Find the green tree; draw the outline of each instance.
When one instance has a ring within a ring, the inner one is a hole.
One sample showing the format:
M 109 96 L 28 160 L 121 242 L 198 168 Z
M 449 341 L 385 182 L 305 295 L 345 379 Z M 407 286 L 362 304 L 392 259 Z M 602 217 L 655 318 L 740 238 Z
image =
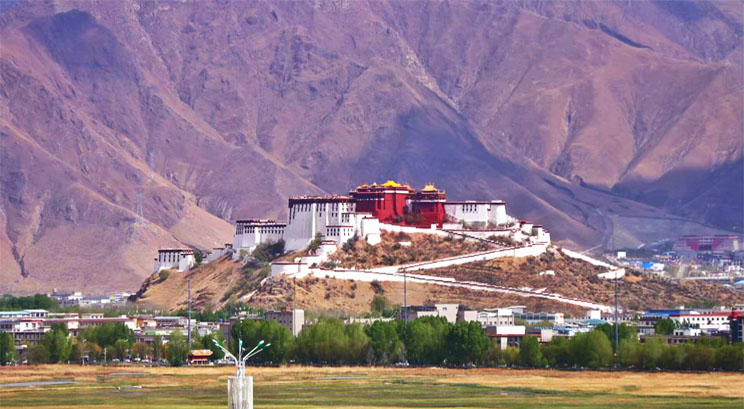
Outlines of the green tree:
M 284 361 L 288 350 L 291 346 L 294 340 L 290 331 L 277 322 L 272 320 L 243 320 L 233 326 L 231 334 L 231 352 L 237 357 L 237 349 L 240 339 L 242 339 L 244 346 L 250 350 L 262 340 L 271 345 L 253 358 L 251 360 L 257 362 L 267 362 L 280 363 Z
M 389 301 L 385 297 L 380 295 L 375 295 L 370 303 L 370 308 L 372 313 L 377 316 L 381 316 L 387 311 L 391 309 L 391 305 Z
M 108 322 L 100 326 L 88 328 L 81 332 L 78 337 L 90 342 L 94 342 L 103 348 L 114 345 L 117 340 L 123 339 L 127 341 L 130 345 L 134 344 L 135 340 L 134 332 L 124 324 L 119 322 Z
M 321 244 L 322 244 L 322 235 L 319 231 L 314 237 L 312 241 L 309 243 L 308 250 L 312 253 L 313 253 L 319 249 Z
M 637 340 L 637 330 L 632 326 L 626 325 L 625 323 L 621 323 L 618 328 L 618 341 L 621 342 L 626 339 Z M 603 332 L 611 342 L 614 350 L 615 326 L 608 323 L 604 323 L 596 327 L 595 330 L 599 330 Z
M 98 361 L 102 359 L 103 349 L 98 345 L 92 342 L 85 341 L 78 337 L 78 342 L 81 343 L 82 341 L 82 350 L 83 354 L 88 356 L 88 359 Z
M 28 348 L 25 353 L 25 356 L 29 363 L 34 364 L 44 364 L 50 362 L 50 354 L 47 348 L 43 344 L 39 343 L 40 344 L 33 345 Z
M 518 360 L 519 354 L 519 349 L 515 347 L 507 347 L 505 351 L 504 352 L 504 356 L 505 364 L 508 366 L 512 366 L 516 364 Z
M 443 317 L 423 317 L 410 322 L 406 327 L 403 338 L 407 353 L 407 357 L 410 362 L 416 364 L 427 364 L 438 365 L 442 364 L 447 356 L 447 347 L 446 342 L 447 336 L 452 327 Z
M 202 348 L 211 350 L 214 353 L 209 357 L 212 361 L 224 358 L 224 352 L 214 344 L 214 340 L 218 341 L 223 347 L 225 343 L 225 338 L 222 332 L 216 331 L 218 332 L 207 333 L 201 340 Z
M 541 346 L 542 355 L 550 367 L 564 367 L 569 365 L 571 361 L 569 350 L 569 340 L 564 337 L 553 337 L 549 343 Z
M 671 335 L 676 327 L 676 324 L 674 320 L 668 319 L 658 319 L 654 325 L 655 333 L 662 335 Z
M 63 324 L 54 323 L 52 326 L 51 330 L 43 334 L 39 342 L 40 345 L 43 345 L 46 350 L 49 354 L 49 362 L 53 363 L 64 362 L 69 358 L 72 348 L 71 340 L 68 336 L 68 332 L 66 326 Z
M 524 336 L 521 341 L 519 351 L 519 363 L 521 366 L 534 367 L 542 366 L 544 364 L 541 352 L 538 338 L 533 336 Z
M 569 348 L 571 360 L 573 364 L 581 367 L 597 368 L 606 367 L 612 362 L 612 348 L 608 338 L 602 331 L 589 331 L 591 332 L 582 333 L 575 335 L 569 342 Z
M 651 369 L 658 367 L 663 351 L 667 344 L 664 340 L 658 337 L 650 337 L 645 339 L 645 342 L 638 345 L 635 350 L 635 355 L 633 360 L 633 364 L 636 368 Z
M 188 358 L 189 350 L 186 337 L 179 331 L 173 331 L 169 338 L 166 346 L 168 362 L 172 365 L 177 366 L 185 363 Z
M 740 371 L 744 370 L 744 343 L 735 343 L 737 344 L 724 345 L 716 349 L 715 358 L 715 367 L 723 370 L 732 371 Z
M 447 363 L 460 364 L 481 364 L 484 360 L 488 351 L 489 343 L 488 337 L 479 322 L 474 321 L 466 322 L 462 321 L 456 323 L 448 332 L 446 336 L 446 343 L 448 352 L 447 359 Z
M 203 253 L 199 250 L 195 250 L 194 252 L 194 256 L 196 265 L 200 265 L 202 263 L 203 257 Z
M 119 339 L 113 344 L 113 349 L 114 357 L 118 358 L 118 359 L 122 360 L 126 359 L 127 355 L 129 351 L 130 343 L 125 339 Z
M 152 348 L 147 344 L 143 342 L 139 342 L 134 344 L 131 348 L 131 355 L 136 358 L 144 359 L 151 355 Z
M 153 359 L 154 360 L 159 360 L 163 358 L 164 347 L 162 337 L 163 336 L 157 335 L 153 337 L 152 347 Z
M 165 281 L 169 277 L 171 273 L 170 270 L 166 269 L 163 270 L 162 270 L 158 273 L 158 277 L 160 282 Z
M 0 332 L 0 365 L 4 366 L 9 363 L 16 361 L 16 353 L 14 337 L 10 333 L 6 332 Z
M 506 363 L 505 358 L 505 350 L 502 350 L 500 343 L 496 338 L 489 340 L 489 348 L 486 359 L 486 364 L 490 366 L 505 365 Z
M 662 352 L 661 356 L 659 360 L 659 366 L 664 369 L 669 370 L 676 370 L 683 369 L 684 362 L 685 358 L 685 353 L 684 349 L 678 346 L 665 345 Z
M 0 299 L 0 310 L 13 311 L 29 309 L 34 309 L 57 310 L 59 307 L 58 302 L 42 294 L 36 294 L 32 296 L 15 297 L 9 294 L 5 294 Z
M 372 360 L 372 354 L 370 346 L 369 338 L 360 323 L 354 323 L 344 326 L 345 356 L 343 361 L 352 364 L 370 364 Z
M 73 363 L 78 363 L 82 362 L 82 355 L 83 357 L 82 348 L 81 342 L 73 342 L 71 348 L 70 356 L 69 357 L 69 361 Z
M 296 340 L 292 353 L 296 360 L 307 363 L 336 364 L 361 364 L 372 360 L 373 352 L 370 346 L 369 339 L 359 323 L 346 325 L 337 318 L 322 318 L 316 324 L 304 327 Z
M 708 371 L 714 367 L 715 363 L 715 351 L 711 346 L 700 343 L 689 344 L 689 343 L 682 346 L 685 352 L 684 368 L 693 370 Z
M 633 366 L 636 354 L 636 349 L 639 344 L 637 341 L 630 339 L 623 339 L 620 343 L 618 348 L 617 355 L 617 362 L 623 366 L 628 367 Z
M 366 332 L 370 340 L 370 345 L 372 349 L 376 363 L 381 364 L 389 364 L 403 360 L 404 346 L 398 332 L 396 322 L 387 322 L 377 321 L 366 327 Z

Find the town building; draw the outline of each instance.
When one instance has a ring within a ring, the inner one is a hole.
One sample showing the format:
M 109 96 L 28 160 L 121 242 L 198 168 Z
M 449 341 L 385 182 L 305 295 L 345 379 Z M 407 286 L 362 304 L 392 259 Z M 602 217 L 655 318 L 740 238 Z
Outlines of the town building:
M 213 355 L 213 351 L 206 349 L 200 349 L 196 350 L 190 350 L 188 356 L 188 365 L 205 365 L 209 364 L 209 358 Z
M 51 294 L 48 294 L 49 298 L 56 300 L 59 303 L 60 307 L 66 307 L 70 306 L 77 305 L 83 297 L 81 292 L 64 293 L 60 293 L 55 289 Z
M 291 332 L 293 336 L 297 336 L 300 332 L 305 324 L 304 310 L 287 307 L 279 310 L 266 311 L 265 319 L 276 321 Z
M 564 322 L 564 314 L 557 312 L 515 312 L 513 317 L 524 320 L 528 324 L 532 325 L 541 322 L 549 322 L 555 325 L 562 325 Z
M 483 328 L 502 326 L 514 326 L 515 324 L 513 310 L 506 308 L 499 308 L 497 309 L 492 309 L 483 311 L 478 313 L 477 320 Z
M 34 318 L 45 318 L 49 315 L 48 311 L 41 309 L 25 309 L 27 310 L 13 311 L 0 311 L 0 319 L 6 318 L 9 319 Z
M 407 319 L 408 321 L 412 321 L 418 318 L 429 316 L 445 318 L 449 323 L 455 323 L 458 319 L 458 312 L 461 307 L 457 304 L 436 304 L 432 305 L 408 306 L 399 310 L 399 319 Z
M 501 350 L 505 350 L 508 346 L 519 347 L 522 339 L 526 334 L 526 327 L 521 325 L 513 325 L 511 326 L 490 326 L 485 328 L 486 334 L 498 344 Z
M 744 342 L 744 304 L 734 306 L 729 318 L 730 336 L 732 343 Z
M 181 272 L 187 271 L 194 267 L 196 260 L 192 249 L 167 248 L 158 250 L 158 256 L 155 260 L 155 265 L 154 272 L 158 272 L 165 269 L 174 270 Z
M 679 238 L 674 242 L 674 251 L 711 252 L 716 252 L 737 251 L 741 250 L 740 239 L 737 235 L 718 235 L 712 236 L 688 235 Z

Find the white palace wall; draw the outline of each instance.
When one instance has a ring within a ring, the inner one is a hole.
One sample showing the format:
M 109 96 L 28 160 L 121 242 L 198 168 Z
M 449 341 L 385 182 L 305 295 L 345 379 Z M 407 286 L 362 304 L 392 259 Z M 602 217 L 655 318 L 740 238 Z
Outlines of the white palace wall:
M 458 222 L 464 222 L 469 224 L 476 223 L 487 225 L 489 222 L 496 225 L 504 225 L 513 220 L 506 214 L 506 204 L 502 201 L 492 201 L 488 202 L 482 201 L 454 201 L 452 202 L 446 202 L 444 206 L 446 215 Z

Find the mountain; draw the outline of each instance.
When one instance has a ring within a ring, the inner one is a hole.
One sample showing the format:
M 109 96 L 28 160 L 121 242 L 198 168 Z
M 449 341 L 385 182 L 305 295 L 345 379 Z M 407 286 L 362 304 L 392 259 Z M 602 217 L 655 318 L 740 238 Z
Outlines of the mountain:
M 741 232 L 743 219 L 742 102 L 742 7 L 734 2 L 539 2 L 419 2 L 381 1 L 235 2 L 218 1 L 116 2 L 97 1 L 3 2 L 0 12 L 0 291 L 26 292 L 53 288 L 91 292 L 134 289 L 149 275 L 157 247 L 181 245 L 208 248 L 232 240 L 231 222 L 240 217 L 284 217 L 288 195 L 345 192 L 359 183 L 393 178 L 419 186 L 432 180 L 453 199 L 506 199 L 510 213 L 545 224 L 564 245 L 581 248 L 633 245 L 689 233 Z

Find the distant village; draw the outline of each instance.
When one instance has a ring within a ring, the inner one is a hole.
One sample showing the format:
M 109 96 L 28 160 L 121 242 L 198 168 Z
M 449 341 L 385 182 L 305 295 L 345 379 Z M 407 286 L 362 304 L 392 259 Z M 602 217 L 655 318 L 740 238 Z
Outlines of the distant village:
M 724 286 L 732 286 L 744 289 L 744 251 L 740 237 L 733 235 L 686 235 L 673 240 L 633 249 L 626 249 L 613 252 L 607 255 L 619 264 L 625 266 L 672 279 L 691 280 L 697 280 L 718 283 Z
M 147 346 L 151 349 L 154 343 L 161 342 L 166 345 L 175 334 L 186 338 L 190 332 L 199 337 L 219 335 L 230 343 L 233 326 L 245 320 L 273 321 L 285 328 L 296 338 L 302 330 L 317 323 L 319 319 L 307 320 L 303 309 L 283 308 L 260 313 L 238 312 L 223 321 L 202 321 L 184 316 L 141 314 L 126 314 L 110 317 L 101 312 L 77 313 L 53 312 L 41 309 L 31 309 L 15 311 L 0 311 L 0 331 L 10 334 L 14 340 L 19 363 L 27 363 L 26 351 L 57 325 L 63 325 L 73 339 L 87 329 L 117 324 L 132 331 L 135 343 Z M 532 312 L 521 306 L 474 310 L 460 304 L 436 304 L 400 307 L 394 317 L 348 317 L 343 322 L 348 325 L 356 323 L 367 326 L 379 322 L 389 322 L 396 320 L 411 322 L 423 317 L 438 317 L 451 324 L 463 322 L 477 323 L 495 346 L 503 351 L 510 347 L 518 348 L 526 338 L 535 338 L 541 344 L 545 345 L 558 338 L 570 339 L 580 334 L 590 332 L 605 324 L 614 324 L 614 316 L 597 310 L 588 311 L 585 316 L 569 317 L 560 312 Z M 679 308 L 647 311 L 617 317 L 618 323 L 633 328 L 636 340 L 642 343 L 650 339 L 661 340 L 670 345 L 704 342 L 741 343 L 744 339 L 744 304 L 731 307 L 703 308 Z M 119 358 L 112 355 L 113 362 L 137 362 L 154 363 L 152 352 L 139 356 L 132 351 Z M 189 364 L 207 364 L 210 352 L 189 348 Z M 105 357 L 86 355 L 84 351 L 81 359 L 88 363 L 104 363 Z M 159 357 L 164 364 L 167 360 L 167 355 Z M 223 360 L 216 363 L 229 363 Z

